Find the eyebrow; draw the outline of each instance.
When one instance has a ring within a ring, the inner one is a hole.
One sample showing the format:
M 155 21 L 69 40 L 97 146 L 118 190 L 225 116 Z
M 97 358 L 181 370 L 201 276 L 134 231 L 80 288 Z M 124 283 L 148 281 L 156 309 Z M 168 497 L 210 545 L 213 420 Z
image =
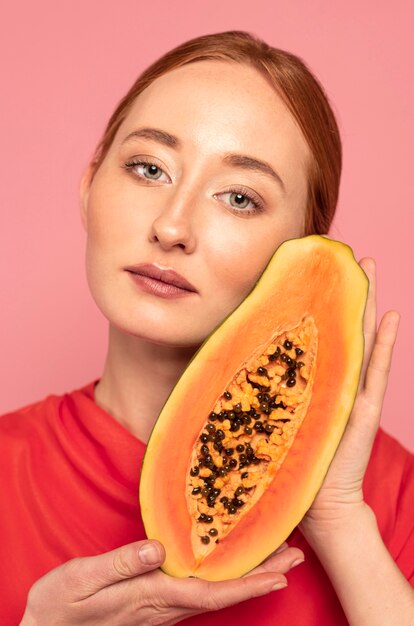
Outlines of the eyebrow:
M 222 159 L 225 164 L 247 170 L 261 173 L 271 178 L 277 182 L 285 194 L 286 192 L 285 185 L 280 177 L 268 163 L 247 155 L 232 153 L 226 153 Z M 142 138 L 152 140 L 177 150 L 182 147 L 182 143 L 178 138 L 162 130 L 148 127 L 144 127 L 133 131 L 123 140 L 123 144 L 136 138 Z

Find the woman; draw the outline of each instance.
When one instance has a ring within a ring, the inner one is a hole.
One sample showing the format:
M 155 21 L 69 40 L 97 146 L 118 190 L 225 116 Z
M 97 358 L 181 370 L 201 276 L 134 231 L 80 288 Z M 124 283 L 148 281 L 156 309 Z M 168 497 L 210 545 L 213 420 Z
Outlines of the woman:
M 321 87 L 299 59 L 238 31 L 195 38 L 167 54 L 145 71 L 115 111 L 92 162 L 81 182 L 82 221 L 87 233 L 87 275 L 93 298 L 109 322 L 109 348 L 101 379 L 62 397 L 53 396 L 2 418 L 3 456 L 7 510 L 1 520 L 4 623 L 41 624 L 174 624 L 188 617 L 188 624 L 351 624 L 400 625 L 414 623 L 414 593 L 407 579 L 413 582 L 414 525 L 409 507 L 414 503 L 413 461 L 411 455 L 377 428 L 398 322 L 398 313 L 386 313 L 376 333 L 374 261 L 365 258 L 360 262 L 372 283 L 365 317 L 366 353 L 361 386 L 351 418 L 327 477 L 311 508 L 285 545 L 252 572 L 238 580 L 209 583 L 203 580 L 170 578 L 158 569 L 164 558 L 164 548 L 158 542 L 145 540 L 136 497 L 140 464 L 149 433 L 166 398 L 194 352 L 209 333 L 247 295 L 279 243 L 311 232 L 327 233 L 337 202 L 341 163 L 341 147 L 336 121 Z

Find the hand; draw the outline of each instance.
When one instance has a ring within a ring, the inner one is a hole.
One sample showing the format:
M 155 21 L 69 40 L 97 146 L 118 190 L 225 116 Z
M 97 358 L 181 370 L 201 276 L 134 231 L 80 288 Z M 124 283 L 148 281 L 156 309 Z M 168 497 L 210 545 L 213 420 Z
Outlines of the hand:
M 156 626 L 170 626 L 190 616 L 223 608 L 286 586 L 287 582 L 284 575 L 298 559 L 303 560 L 303 552 L 297 548 L 289 548 L 285 543 L 259 566 L 241 578 L 220 582 L 210 582 L 195 578 L 180 579 L 168 576 L 158 568 L 166 558 L 163 545 L 156 541 L 142 541 L 129 544 L 98 556 L 75 558 L 52 570 L 36 582 L 31 588 L 21 626 L 37 626 L 45 624 L 45 615 L 48 625 L 69 625 L 136 626 L 140 624 Z
M 383 316 L 377 332 L 376 315 L 375 274 L 375 263 L 373 259 L 365 258 L 359 262 L 369 279 L 370 285 L 364 319 L 364 331 L 365 345 L 363 365 L 361 373 L 359 388 L 351 415 L 336 453 L 321 488 L 312 505 L 298 527 L 308 540 L 315 534 L 330 532 L 339 525 L 343 526 L 352 515 L 369 507 L 364 502 L 362 485 L 376 433 L 379 426 L 383 400 L 387 385 L 393 349 L 397 334 L 399 319 L 399 314 L 393 310 L 388 312 Z

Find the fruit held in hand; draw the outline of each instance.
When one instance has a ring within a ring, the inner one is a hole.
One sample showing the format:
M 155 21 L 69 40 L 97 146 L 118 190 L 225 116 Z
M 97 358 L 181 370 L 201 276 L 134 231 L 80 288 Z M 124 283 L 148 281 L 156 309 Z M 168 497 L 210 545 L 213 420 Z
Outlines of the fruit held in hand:
M 363 356 L 363 317 L 369 282 L 347 245 L 321 236 L 314 235 L 284 242 L 276 251 L 253 290 L 232 314 L 227 317 L 204 342 L 177 383 L 162 410 L 149 440 L 141 473 L 140 502 L 144 524 L 149 538 L 161 540 L 166 549 L 167 558 L 162 568 L 168 574 L 180 577 L 195 576 L 213 581 L 240 576 L 260 563 L 287 538 L 309 508 L 324 479 L 348 420 L 357 391 Z

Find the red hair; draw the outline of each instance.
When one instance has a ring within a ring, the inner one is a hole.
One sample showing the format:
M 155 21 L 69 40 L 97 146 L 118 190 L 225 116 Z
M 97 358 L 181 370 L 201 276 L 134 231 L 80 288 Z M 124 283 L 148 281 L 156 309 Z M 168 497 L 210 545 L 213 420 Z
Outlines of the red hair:
M 291 53 L 272 47 L 262 40 L 251 34 L 243 31 L 229 31 L 197 37 L 186 42 L 169 51 L 153 63 L 140 75 L 114 111 L 108 123 L 91 163 L 91 175 L 92 179 L 106 155 L 121 124 L 128 114 L 133 103 L 139 94 L 155 80 L 159 77 L 174 69 L 190 63 L 205 60 L 223 60 L 247 64 L 257 69 L 268 81 L 283 100 L 296 120 L 308 144 L 311 154 L 311 161 L 308 173 L 308 189 L 305 222 L 305 234 L 327 234 L 334 215 L 338 198 L 342 161 L 342 148 L 338 125 L 324 89 L 302 60 Z

